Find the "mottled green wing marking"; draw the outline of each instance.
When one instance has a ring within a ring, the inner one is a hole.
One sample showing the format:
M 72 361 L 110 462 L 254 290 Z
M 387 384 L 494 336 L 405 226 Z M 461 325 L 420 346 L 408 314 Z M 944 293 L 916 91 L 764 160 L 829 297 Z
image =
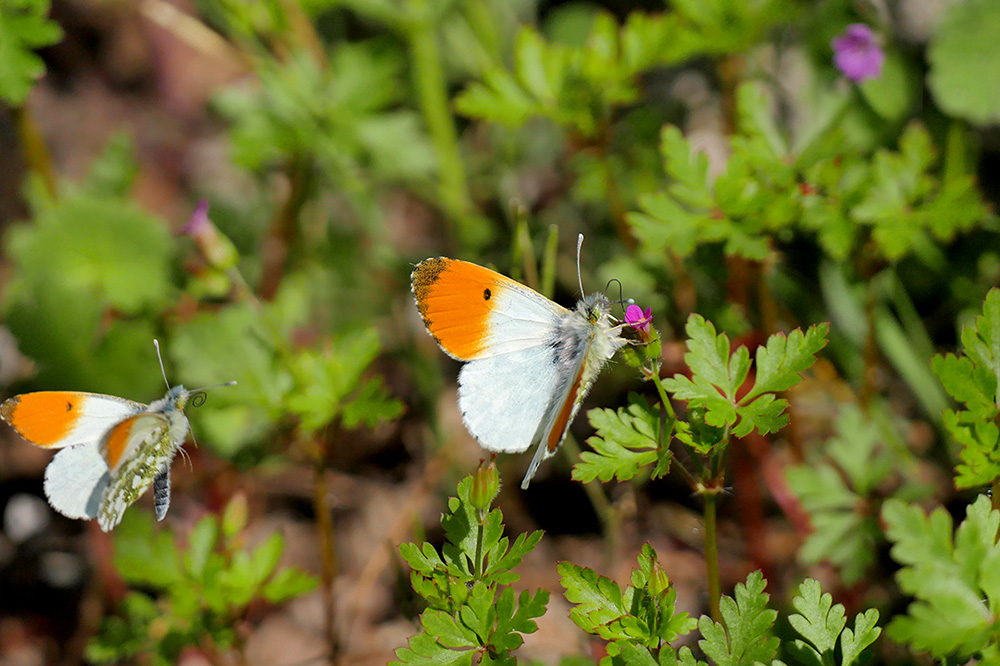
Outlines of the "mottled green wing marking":
M 134 502 L 145 492 L 159 472 L 172 461 L 179 445 L 171 435 L 169 418 L 165 414 L 148 412 L 131 417 L 131 431 L 124 449 L 129 453 L 118 463 L 118 469 L 105 491 L 97 518 L 102 530 L 109 531 L 119 523 L 126 508 Z

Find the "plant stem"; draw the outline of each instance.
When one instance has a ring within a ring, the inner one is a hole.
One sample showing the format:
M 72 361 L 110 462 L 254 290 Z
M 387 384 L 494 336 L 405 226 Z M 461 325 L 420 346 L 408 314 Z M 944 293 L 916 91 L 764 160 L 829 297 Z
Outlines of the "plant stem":
M 450 111 L 447 84 L 438 46 L 434 15 L 428 0 L 408 0 L 407 7 L 410 20 L 406 22 L 405 35 L 409 43 L 413 75 L 419 104 L 439 161 L 440 179 L 438 194 L 440 201 L 463 245 L 476 247 L 485 244 L 489 236 L 489 229 L 484 219 L 477 215 L 469 193 L 454 120 Z
M 717 537 L 716 514 L 718 494 L 711 491 L 703 495 L 704 507 L 705 554 L 708 588 L 710 616 L 717 622 L 721 622 L 720 603 L 721 593 L 719 571 Z
M 483 510 L 478 510 L 478 523 L 476 549 L 474 568 L 474 574 L 476 579 L 481 579 L 483 574 L 483 558 L 482 547 L 484 535 L 484 524 L 486 517 L 487 511 Z
M 43 139 L 26 106 L 12 108 L 15 122 L 26 160 L 31 170 L 38 174 L 45 186 L 47 193 L 54 198 L 57 196 L 56 180 L 49 152 Z

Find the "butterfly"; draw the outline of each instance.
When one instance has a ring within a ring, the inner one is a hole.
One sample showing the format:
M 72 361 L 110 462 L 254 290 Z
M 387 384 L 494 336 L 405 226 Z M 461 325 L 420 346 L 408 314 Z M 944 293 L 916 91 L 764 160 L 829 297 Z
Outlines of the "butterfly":
M 439 257 L 421 261 L 411 274 L 412 294 L 429 333 L 449 356 L 464 362 L 459 375 L 458 403 L 466 428 L 486 450 L 500 452 L 523 452 L 536 443 L 537 449 L 520 487 L 527 489 L 541 461 L 552 456 L 562 442 L 582 402 L 604 365 L 626 342 L 610 312 L 612 302 L 601 292 L 586 295 L 570 311 L 535 291 L 490 269 L 465 261 Z M 578 278 L 581 236 L 577 245 Z
M 25 439 L 36 446 L 59 450 L 45 469 L 44 490 L 50 505 L 61 514 L 74 519 L 96 519 L 105 533 L 118 525 L 126 508 L 138 499 L 152 484 L 154 491 L 154 508 L 158 520 L 165 518 L 170 502 L 170 466 L 191 428 L 183 410 L 191 399 L 212 386 L 190 391 L 181 386 L 168 387 L 165 397 L 146 405 L 111 395 L 71 391 L 41 391 L 14 396 L 0 405 L 0 417 L 9 424 Z M 158 356 L 160 347 L 154 339 Z

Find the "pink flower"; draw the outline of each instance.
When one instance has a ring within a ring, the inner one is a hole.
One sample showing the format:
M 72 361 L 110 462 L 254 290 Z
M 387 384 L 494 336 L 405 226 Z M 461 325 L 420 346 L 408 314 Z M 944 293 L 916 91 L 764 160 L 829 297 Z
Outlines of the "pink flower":
M 199 203 L 186 224 L 180 230 L 180 234 L 196 237 L 205 232 L 212 226 L 208 215 L 209 205 L 207 199 L 201 199 Z
M 648 334 L 651 328 L 652 314 L 651 308 L 648 308 L 644 311 L 639 305 L 631 304 L 626 308 L 625 315 L 626 323 L 634 328 L 641 334 Z
M 842 34 L 834 38 L 831 43 L 834 53 L 834 63 L 844 76 L 853 81 L 858 82 L 871 78 L 876 78 L 880 76 L 885 59 L 885 55 L 874 32 L 866 24 L 856 23 L 848 26 Z

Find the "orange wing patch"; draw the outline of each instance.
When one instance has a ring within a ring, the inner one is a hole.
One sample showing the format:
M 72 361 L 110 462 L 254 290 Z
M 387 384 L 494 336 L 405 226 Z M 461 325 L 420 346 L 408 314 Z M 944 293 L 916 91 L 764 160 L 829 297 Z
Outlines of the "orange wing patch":
M 573 413 L 580 387 L 586 363 L 580 363 L 580 369 L 568 393 L 567 397 L 558 414 L 554 422 L 546 444 L 548 451 L 548 455 L 553 455 L 559 445 L 562 441 L 569 423 L 570 417 Z
M 20 395 L 9 399 L 0 406 L 0 416 L 12 426 L 24 438 L 35 445 L 47 448 L 55 447 L 71 432 L 83 413 L 82 407 L 87 395 L 82 393 L 71 392 L 43 391 Z
M 111 429 L 104 438 L 104 444 L 103 453 L 109 469 L 115 470 L 121 459 L 129 439 L 135 420 L 139 415 L 128 418 L 120 422 Z
M 471 360 L 480 355 L 487 341 L 489 317 L 495 304 L 494 296 L 509 283 L 513 281 L 493 271 L 468 262 L 443 258 L 434 258 L 420 262 L 412 273 L 412 288 L 420 312 L 430 333 L 447 353 L 460 360 Z

